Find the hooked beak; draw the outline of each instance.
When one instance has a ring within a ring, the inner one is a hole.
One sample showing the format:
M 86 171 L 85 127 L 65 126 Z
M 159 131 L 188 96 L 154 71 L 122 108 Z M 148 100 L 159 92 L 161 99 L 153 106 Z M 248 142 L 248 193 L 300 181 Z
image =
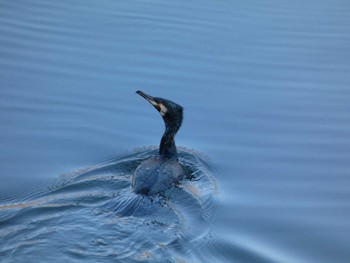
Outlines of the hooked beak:
M 143 92 L 139 90 L 135 92 L 144 98 L 154 106 L 157 107 L 158 105 L 159 104 L 155 101 L 154 97 L 150 96 L 151 95 L 146 94 Z
M 162 116 L 165 116 L 168 110 L 166 106 L 162 103 L 155 100 L 157 99 L 139 90 L 135 92 L 144 98 L 149 102 L 159 111 Z
M 158 110 L 159 106 L 158 104 L 153 97 L 145 93 L 140 90 L 139 90 L 135 92 L 144 98 L 155 107 L 157 108 L 158 111 L 159 109 Z

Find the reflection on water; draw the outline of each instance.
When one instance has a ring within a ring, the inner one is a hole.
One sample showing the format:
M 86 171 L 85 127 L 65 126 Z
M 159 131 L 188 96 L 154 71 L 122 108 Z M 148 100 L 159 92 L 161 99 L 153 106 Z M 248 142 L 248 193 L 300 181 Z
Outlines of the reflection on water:
M 98 260 L 121 260 L 129 262 L 141 262 L 145 261 L 164 262 L 165 257 L 168 262 L 177 262 L 183 258 L 197 260 L 201 258 L 194 246 L 199 241 L 210 237 L 212 229 L 212 199 L 217 190 L 214 179 L 215 169 L 204 159 L 198 155 L 186 150 L 179 151 L 180 162 L 189 170 L 190 178 L 184 180 L 181 186 L 167 191 L 165 195 L 149 197 L 135 194 L 131 188 L 131 177 L 139 163 L 146 158 L 157 155 L 158 149 L 146 149 L 110 161 L 65 174 L 55 183 L 46 187 L 17 203 L 4 204 L 0 206 L 1 216 L 1 239 L 6 241 L 0 247 L 0 252 L 3 260 L 10 262 L 22 261 L 27 255 L 31 254 L 31 260 L 39 262 L 43 259 L 50 260 L 70 261 L 76 259 L 94 262 Z

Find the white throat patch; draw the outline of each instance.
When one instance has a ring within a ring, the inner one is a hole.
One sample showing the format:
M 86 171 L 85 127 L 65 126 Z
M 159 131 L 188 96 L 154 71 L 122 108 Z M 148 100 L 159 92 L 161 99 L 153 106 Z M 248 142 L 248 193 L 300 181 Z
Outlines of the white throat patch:
M 150 100 L 149 101 L 153 106 L 157 106 L 159 104 L 155 102 L 156 101 Z
M 160 113 L 163 117 L 165 115 L 168 110 L 162 103 L 159 104 L 160 109 Z

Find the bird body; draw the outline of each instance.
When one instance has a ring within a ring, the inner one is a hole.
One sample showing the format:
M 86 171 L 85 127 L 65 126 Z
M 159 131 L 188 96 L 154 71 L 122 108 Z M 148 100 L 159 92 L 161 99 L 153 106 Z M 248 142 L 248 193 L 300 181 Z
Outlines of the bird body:
M 184 172 L 182 167 L 176 160 L 172 159 L 154 158 L 150 158 L 139 165 L 135 172 L 132 183 L 135 192 L 146 195 L 154 195 L 175 185 L 183 178 Z
M 148 159 L 141 163 L 136 169 L 132 179 L 132 186 L 135 193 L 146 195 L 154 195 L 170 188 L 177 184 L 184 177 L 184 170 L 181 164 L 178 163 L 178 156 L 174 138 L 182 123 L 183 115 L 183 108 L 179 105 L 169 100 L 153 97 L 144 93 L 141 90 L 136 92 L 143 97 L 153 105 L 161 114 L 165 124 L 165 131 L 161 139 L 159 150 L 159 157 Z

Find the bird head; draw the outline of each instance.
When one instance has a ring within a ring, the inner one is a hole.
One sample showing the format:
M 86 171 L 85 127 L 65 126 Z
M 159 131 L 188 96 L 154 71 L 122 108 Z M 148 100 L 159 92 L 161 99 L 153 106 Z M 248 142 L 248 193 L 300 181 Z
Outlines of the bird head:
M 139 90 L 135 92 L 144 98 L 151 104 L 155 107 L 157 111 L 161 114 L 167 128 L 170 127 L 177 127 L 176 131 L 177 130 L 179 129 L 182 123 L 183 115 L 183 107 L 176 103 L 172 101 L 165 99 L 157 97 L 153 97 Z

